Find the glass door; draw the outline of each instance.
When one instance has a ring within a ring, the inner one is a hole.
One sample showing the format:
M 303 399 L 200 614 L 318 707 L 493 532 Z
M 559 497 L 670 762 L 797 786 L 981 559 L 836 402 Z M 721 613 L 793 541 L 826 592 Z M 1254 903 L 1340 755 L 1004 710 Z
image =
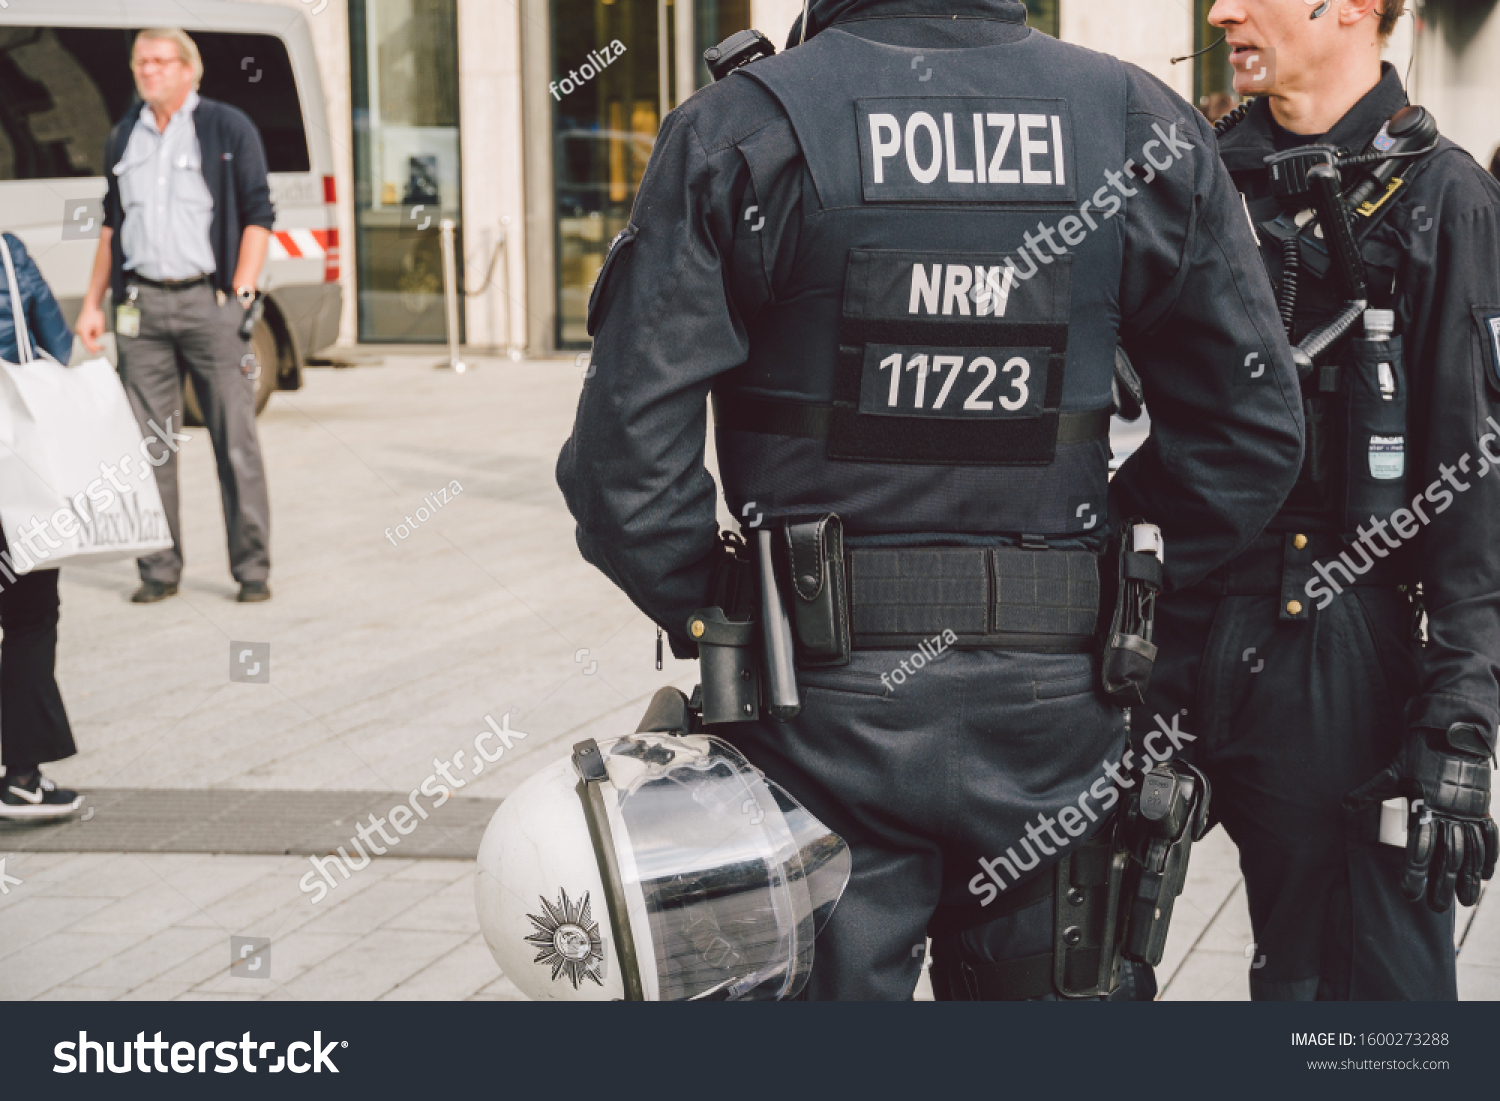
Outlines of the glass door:
M 710 80 L 700 52 L 749 24 L 749 0 L 551 0 L 551 46 L 549 92 L 552 103 L 557 315 L 556 344 L 562 350 L 589 347 L 586 325 L 587 301 L 612 239 L 628 222 L 634 199 L 665 110 L 695 89 L 680 88 L 677 73 L 696 73 L 696 88 Z
M 461 225 L 460 156 L 456 0 L 351 0 L 349 7 L 354 148 L 358 329 L 361 342 L 440 343 L 447 340 L 439 231 L 440 219 L 450 218 Z M 458 271 L 463 272 L 461 229 L 457 235 Z

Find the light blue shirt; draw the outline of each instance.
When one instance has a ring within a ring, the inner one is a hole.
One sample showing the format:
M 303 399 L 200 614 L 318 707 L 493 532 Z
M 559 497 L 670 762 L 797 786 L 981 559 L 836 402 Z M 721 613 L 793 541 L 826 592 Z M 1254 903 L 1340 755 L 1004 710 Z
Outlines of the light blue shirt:
M 119 179 L 124 216 L 121 232 L 124 267 L 152 280 L 179 280 L 216 271 L 210 233 L 214 204 L 202 171 L 202 155 L 192 116 L 200 100 L 195 90 L 169 120 L 164 133 L 158 130 L 152 107 L 143 105 L 121 161 L 113 170 Z

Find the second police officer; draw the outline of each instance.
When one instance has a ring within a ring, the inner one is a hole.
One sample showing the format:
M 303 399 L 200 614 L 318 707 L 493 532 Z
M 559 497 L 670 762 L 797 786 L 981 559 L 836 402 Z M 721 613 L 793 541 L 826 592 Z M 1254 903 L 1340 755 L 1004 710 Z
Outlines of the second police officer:
M 594 365 L 556 469 L 584 554 L 668 633 L 676 656 L 698 657 L 699 611 L 722 600 L 726 557 L 716 521 L 716 484 L 703 466 L 710 394 L 724 491 L 733 513 L 788 547 L 796 602 L 835 608 L 832 630 L 798 632 L 797 717 L 713 727 L 848 843 L 854 866 L 846 894 L 818 939 L 809 998 L 909 999 L 933 928 L 940 997 L 1050 997 L 1054 940 L 1052 893 L 1026 891 L 1092 831 L 1131 780 L 1123 712 L 1102 696 L 1094 645 L 1104 535 L 1132 516 L 1148 518 L 1164 535 L 1166 587 L 1184 587 L 1217 568 L 1256 536 L 1291 488 L 1302 454 L 1302 421 L 1293 367 L 1242 207 L 1201 116 L 1140 69 L 1027 29 L 1024 4 L 1010 0 L 811 0 L 801 43 L 698 92 L 664 120 L 628 225 L 612 245 L 589 303 Z M 1117 343 L 1141 364 L 1153 435 L 1109 484 L 1109 415 Z M 997 922 L 995 896 L 1031 901 Z M 980 865 L 1000 871 L 988 892 Z
M 1263 94 L 1221 123 L 1221 156 L 1247 201 L 1299 360 L 1308 435 L 1304 468 L 1286 505 L 1252 547 L 1193 590 L 1160 602 L 1156 639 L 1162 650 L 1150 699 L 1155 708 L 1188 709 L 1198 741 L 1189 750 L 1213 782 L 1213 806 L 1239 847 L 1255 938 L 1249 986 L 1254 999 L 1454 999 L 1456 992 L 1453 900 L 1472 906 L 1496 862 L 1496 826 L 1489 816 L 1490 765 L 1500 713 L 1500 474 L 1500 185 L 1408 101 L 1397 73 L 1379 54 L 1405 7 L 1403 0 L 1218 0 L 1209 20 L 1227 32 L 1239 89 Z M 1411 801 L 1409 831 L 1400 806 L 1381 805 L 1400 796 Z

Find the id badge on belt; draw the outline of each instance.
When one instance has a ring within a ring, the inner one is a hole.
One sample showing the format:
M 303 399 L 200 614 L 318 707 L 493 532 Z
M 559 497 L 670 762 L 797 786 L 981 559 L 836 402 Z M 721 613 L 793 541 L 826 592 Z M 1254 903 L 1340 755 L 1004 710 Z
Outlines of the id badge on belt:
M 139 336 L 140 328 L 141 310 L 134 304 L 139 290 L 133 286 L 128 288 L 128 301 L 117 306 L 115 330 L 118 336 L 134 338 Z

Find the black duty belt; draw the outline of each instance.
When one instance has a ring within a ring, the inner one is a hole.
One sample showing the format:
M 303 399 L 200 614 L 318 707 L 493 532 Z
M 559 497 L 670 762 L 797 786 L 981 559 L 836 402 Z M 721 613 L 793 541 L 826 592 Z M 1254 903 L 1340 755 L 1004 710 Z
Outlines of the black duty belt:
M 1092 650 L 1098 623 L 1100 587 L 1097 555 L 1090 551 L 997 546 L 979 547 L 853 548 L 845 552 L 854 650 L 907 649 L 942 636 L 948 648 L 1072 654 Z
M 209 282 L 212 278 L 211 274 L 202 273 L 196 276 L 175 280 L 156 280 L 148 278 L 128 270 L 125 274 L 126 282 L 163 290 L 181 290 Z
M 736 393 L 730 402 L 721 402 L 717 393 L 713 395 L 715 428 L 812 439 L 824 439 L 828 437 L 833 406 L 828 403 L 814 403 Z M 1061 445 L 1108 439 L 1112 412 L 1109 407 L 1081 412 L 1063 412 L 1059 414 L 1057 443 Z

